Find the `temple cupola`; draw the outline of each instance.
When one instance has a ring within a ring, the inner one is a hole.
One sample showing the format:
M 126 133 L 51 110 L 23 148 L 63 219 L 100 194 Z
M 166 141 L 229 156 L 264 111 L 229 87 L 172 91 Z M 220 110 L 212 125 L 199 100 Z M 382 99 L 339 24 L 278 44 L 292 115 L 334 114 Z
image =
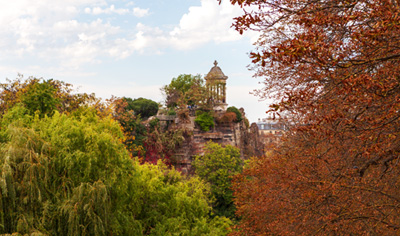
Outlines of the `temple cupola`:
M 209 94 L 210 100 L 213 102 L 214 106 L 214 110 L 226 110 L 227 106 L 226 99 L 226 81 L 228 78 L 228 76 L 225 76 L 221 69 L 218 65 L 217 61 L 214 62 L 214 67 L 212 67 L 209 73 L 205 76 L 206 84 Z

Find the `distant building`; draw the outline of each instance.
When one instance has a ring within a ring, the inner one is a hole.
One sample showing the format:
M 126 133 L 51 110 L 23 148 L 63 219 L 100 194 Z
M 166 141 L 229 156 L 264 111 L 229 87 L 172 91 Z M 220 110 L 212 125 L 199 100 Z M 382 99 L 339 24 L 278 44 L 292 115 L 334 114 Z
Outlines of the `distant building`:
M 287 129 L 286 125 L 279 121 L 271 118 L 265 118 L 257 120 L 259 121 L 255 123 L 257 124 L 259 131 L 259 133 L 263 143 L 267 144 L 270 143 L 275 143 L 279 142 L 280 139 L 287 130 Z

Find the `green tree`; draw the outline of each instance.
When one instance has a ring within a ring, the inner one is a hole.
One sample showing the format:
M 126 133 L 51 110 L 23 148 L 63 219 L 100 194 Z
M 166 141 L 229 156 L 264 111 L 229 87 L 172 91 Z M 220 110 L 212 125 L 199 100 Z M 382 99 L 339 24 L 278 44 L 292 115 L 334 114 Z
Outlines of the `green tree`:
M 215 200 L 213 207 L 215 214 L 219 216 L 225 216 L 234 219 L 235 217 L 235 207 L 233 203 L 233 194 L 231 181 L 232 181 L 233 176 L 242 172 L 243 166 L 243 161 L 240 157 L 240 150 L 237 148 L 230 145 L 223 147 L 216 143 L 210 142 L 205 145 L 205 154 L 202 156 L 196 156 L 193 164 L 196 174 L 211 185 L 211 192 Z
M 157 102 L 150 100 L 151 99 L 141 98 L 133 99 L 124 97 L 123 99 L 128 103 L 126 110 L 133 110 L 136 116 L 140 115 L 143 119 L 149 118 L 148 117 L 156 115 L 158 111 L 159 106 Z
M 4 114 L 4 113 L 18 103 L 22 102 L 30 110 L 32 114 L 38 110 L 44 117 L 45 114 L 50 115 L 53 111 L 58 110 L 59 112 L 68 113 L 72 112 L 80 107 L 80 106 L 87 105 L 95 106 L 98 110 L 98 111 L 103 113 L 107 111 L 98 98 L 96 98 L 94 94 L 78 93 L 74 90 L 72 85 L 61 81 L 50 79 L 51 80 L 46 80 L 30 77 L 25 80 L 21 74 L 16 79 L 12 80 L 7 79 L 5 83 L 0 83 L 0 115 Z
M 38 111 L 41 116 L 48 115 L 52 115 L 56 109 L 58 104 L 60 103 L 59 100 L 56 96 L 56 89 L 51 85 L 50 81 L 44 81 L 42 82 L 38 82 L 28 85 L 25 92 L 21 95 L 21 101 L 27 108 L 31 112 L 29 113 L 33 114 Z
M 204 81 L 200 75 L 181 74 L 177 78 L 173 78 L 170 84 L 164 86 L 161 90 L 165 93 L 166 97 L 166 102 L 167 107 L 184 107 L 188 105 L 194 106 L 195 105 L 200 105 L 205 99 L 205 95 L 206 95 L 205 91 Z
M 145 150 L 143 146 L 145 138 L 146 138 L 147 130 L 143 123 L 140 115 L 138 116 L 135 115 L 133 110 L 128 107 L 129 105 L 126 99 L 122 98 L 115 98 L 111 101 L 113 109 L 112 115 L 114 119 L 119 122 L 121 126 L 125 136 L 123 142 L 130 153 L 132 157 L 140 156 L 145 154 Z
M 135 202 L 131 202 L 130 207 L 140 208 L 135 212 L 135 217 L 140 221 L 142 231 L 146 235 L 185 235 L 189 236 L 194 235 L 227 235 L 230 231 L 231 221 L 225 217 L 221 217 L 210 219 L 209 216 L 211 209 L 209 198 L 210 190 L 209 185 L 206 184 L 197 177 L 189 178 L 183 176 L 174 169 L 170 169 L 159 160 L 158 165 L 146 164 L 137 166 L 136 171 L 137 176 L 134 182 L 136 189 L 133 189 L 134 193 L 138 195 Z M 135 190 L 140 188 L 140 191 Z
M 123 186 L 126 182 L 119 180 L 133 170 L 132 165 L 123 146 L 118 140 L 123 137 L 118 124 L 109 118 L 101 119 L 96 116 L 96 110 L 88 109 L 76 116 L 69 116 L 55 112 L 54 116 L 41 119 L 37 116 L 31 116 L 28 110 L 22 106 L 16 106 L 2 118 L 2 130 L 4 127 L 7 138 L 0 151 L 0 168 L 2 175 L 0 179 L 1 186 L 0 195 L 1 233 L 12 233 L 17 232 L 22 234 L 36 232 L 55 235 L 74 235 L 89 234 L 104 235 L 112 230 L 115 202 L 123 191 Z
M 108 116 L 99 118 L 95 109 L 82 107 L 72 114 L 62 114 L 56 111 L 53 116 L 40 118 L 37 114 L 32 116 L 28 109 L 21 105 L 16 105 L 3 116 L 0 123 L 1 144 L 0 151 L 0 234 L 74 235 L 226 235 L 229 231 L 230 221 L 225 218 L 210 219 L 209 187 L 197 178 L 185 178 L 176 171 L 169 169 L 161 163 L 157 165 L 142 165 L 137 161 L 130 158 L 128 153 L 121 141 L 123 137 L 120 125 Z

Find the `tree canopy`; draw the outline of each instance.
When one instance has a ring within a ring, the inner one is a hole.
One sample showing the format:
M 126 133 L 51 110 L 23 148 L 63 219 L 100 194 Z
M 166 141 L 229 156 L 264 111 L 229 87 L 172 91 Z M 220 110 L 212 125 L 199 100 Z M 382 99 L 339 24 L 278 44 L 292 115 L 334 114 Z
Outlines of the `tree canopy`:
M 33 115 L 37 111 L 43 115 L 52 115 L 56 109 L 57 105 L 59 104 L 59 100 L 56 96 L 56 88 L 51 85 L 51 81 L 44 81 L 40 83 L 39 82 L 28 85 L 25 92 L 21 96 L 21 101 Z
M 139 116 L 140 114 L 141 118 L 147 119 L 148 117 L 156 115 L 159 107 L 158 103 L 149 99 L 144 98 L 140 97 L 141 98 L 134 99 L 128 98 L 124 98 L 124 99 L 127 103 L 127 107 L 124 109 L 134 111 L 135 115 Z
M 258 91 L 260 98 L 275 98 L 278 102 L 271 106 L 271 111 L 279 114 L 284 112 L 291 127 L 286 142 L 269 157 L 255 161 L 242 177 L 238 178 L 235 186 L 236 190 L 238 213 L 243 219 L 236 234 L 257 235 L 264 233 L 274 235 L 397 235 L 400 229 L 399 174 L 398 162 L 400 150 L 399 114 L 400 82 L 400 6 L 398 1 L 389 0 L 355 1 L 230 0 L 234 4 L 253 9 L 235 19 L 234 26 L 241 34 L 246 30 L 255 30 L 261 33 L 256 50 L 250 54 L 257 77 L 263 78 L 264 88 Z
M 211 205 L 209 185 L 202 181 L 197 177 L 186 177 L 161 162 L 153 164 L 142 164 L 136 159 L 131 157 L 123 142 L 125 138 L 119 123 L 114 120 L 109 111 L 105 116 L 105 106 L 92 106 L 84 104 L 78 106 L 70 112 L 53 110 L 52 115 L 42 115 L 52 110 L 38 109 L 32 113 L 29 105 L 17 101 L 7 107 L 0 120 L 0 234 L 31 235 L 188 235 L 227 235 L 230 231 L 231 221 L 224 217 L 210 218 Z M 51 101 L 47 95 L 59 96 L 50 89 L 50 93 L 33 93 L 40 98 L 43 94 L 46 98 L 38 101 Z M 13 97 L 5 89 L 1 94 L 8 98 Z M 16 90 L 17 97 L 23 97 L 23 90 Z M 5 105 L 4 100 L 0 104 Z
M 79 93 L 73 89 L 73 85 L 57 80 L 52 80 L 54 79 L 47 80 L 30 77 L 25 80 L 21 74 L 19 77 L 13 80 L 6 79 L 6 83 L 0 83 L 0 115 L 4 114 L 9 109 L 13 107 L 17 103 L 22 103 L 32 114 L 38 110 L 42 115 L 51 114 L 56 110 L 63 113 L 69 113 L 77 109 L 83 105 L 90 105 L 96 107 L 99 112 L 103 112 L 107 109 L 100 103 L 100 100 L 93 94 Z
M 165 93 L 166 97 L 166 106 L 169 107 L 185 106 L 189 105 L 193 106 L 194 105 L 198 105 L 205 100 L 205 92 L 204 81 L 200 75 L 181 74 L 177 77 L 172 79 L 170 84 L 164 86 L 161 90 Z
M 124 138 L 123 142 L 125 146 L 130 153 L 132 157 L 140 156 L 145 155 L 145 150 L 143 145 L 144 140 L 146 136 L 147 130 L 145 126 L 142 122 L 141 116 L 136 116 L 134 111 L 128 108 L 129 105 L 126 99 L 122 98 L 113 98 L 110 102 L 113 107 L 113 119 L 119 122 L 124 133 Z
M 213 207 L 215 215 L 224 216 L 234 219 L 235 217 L 235 208 L 233 202 L 233 193 L 231 183 L 233 176 L 242 172 L 243 164 L 239 149 L 230 145 L 223 147 L 219 144 L 211 142 L 206 143 L 204 156 L 196 156 L 193 165 L 196 174 L 207 182 L 211 184 L 211 192 L 215 200 Z

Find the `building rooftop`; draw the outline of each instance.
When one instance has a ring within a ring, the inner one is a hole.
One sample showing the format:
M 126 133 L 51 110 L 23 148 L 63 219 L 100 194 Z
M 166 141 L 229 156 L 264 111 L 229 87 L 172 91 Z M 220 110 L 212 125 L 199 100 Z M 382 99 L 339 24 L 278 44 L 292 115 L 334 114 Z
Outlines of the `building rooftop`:
M 263 119 L 259 119 L 256 123 L 260 131 L 261 130 L 285 130 L 288 128 L 282 123 L 278 121 L 280 120 L 269 118 L 265 118 Z

